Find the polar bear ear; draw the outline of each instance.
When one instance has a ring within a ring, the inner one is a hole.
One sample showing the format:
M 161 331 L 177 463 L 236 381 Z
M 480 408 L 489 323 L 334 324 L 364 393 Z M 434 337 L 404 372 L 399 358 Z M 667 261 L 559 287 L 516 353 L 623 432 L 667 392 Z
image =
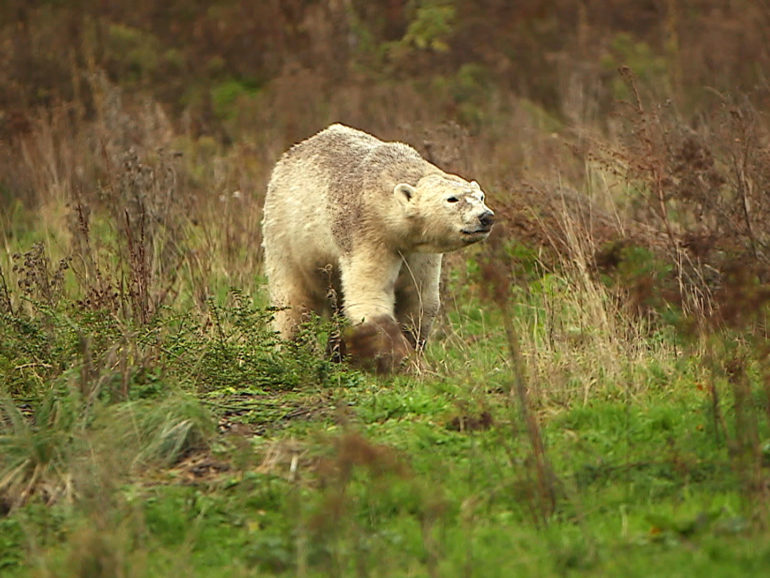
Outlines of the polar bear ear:
M 470 182 L 470 184 L 472 188 L 474 188 L 478 190 L 482 190 L 481 189 L 478 183 L 474 180 Z
M 407 204 L 413 200 L 415 196 L 416 192 L 416 188 L 406 183 L 398 183 L 394 188 L 394 196 L 403 204 Z

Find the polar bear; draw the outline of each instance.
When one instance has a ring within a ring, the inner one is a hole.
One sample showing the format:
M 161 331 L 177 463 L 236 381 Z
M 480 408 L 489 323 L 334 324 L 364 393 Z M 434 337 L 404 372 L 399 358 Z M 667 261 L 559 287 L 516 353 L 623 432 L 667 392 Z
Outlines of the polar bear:
M 292 339 L 309 312 L 328 313 L 330 288 L 342 297 L 342 310 L 352 326 L 346 335 L 347 352 L 354 362 L 386 372 L 395 369 L 414 348 L 423 347 L 440 305 L 439 288 L 442 254 L 482 241 L 489 235 L 495 216 L 485 203 L 485 195 L 477 183 L 448 174 L 422 158 L 411 146 L 396 142 L 384 142 L 365 132 L 335 123 L 287 151 L 274 167 L 267 189 L 262 222 L 265 271 L 271 303 L 277 308 L 273 324 L 283 339 Z

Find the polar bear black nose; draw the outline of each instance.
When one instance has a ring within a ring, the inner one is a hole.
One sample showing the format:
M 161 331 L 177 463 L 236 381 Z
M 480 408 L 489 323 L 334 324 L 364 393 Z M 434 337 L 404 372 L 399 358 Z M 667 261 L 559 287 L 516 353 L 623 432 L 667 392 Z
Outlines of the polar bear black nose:
M 486 228 L 491 227 L 494 222 L 494 212 L 487 210 L 479 216 L 479 220 L 481 225 Z

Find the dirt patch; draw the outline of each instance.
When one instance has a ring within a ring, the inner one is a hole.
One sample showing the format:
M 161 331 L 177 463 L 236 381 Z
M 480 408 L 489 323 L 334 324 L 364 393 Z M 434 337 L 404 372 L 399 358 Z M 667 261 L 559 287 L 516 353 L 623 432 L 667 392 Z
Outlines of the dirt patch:
M 277 395 L 239 395 L 229 397 L 225 400 L 211 403 L 219 414 L 218 430 L 222 433 L 263 436 L 274 430 L 281 429 L 294 422 L 330 418 L 339 413 L 334 401 L 326 394 L 317 394 L 291 399 L 284 393 Z
M 484 411 L 476 415 L 470 414 L 466 414 L 455 416 L 447 423 L 446 428 L 452 431 L 466 432 L 473 431 L 482 431 L 490 429 L 494 423 L 492 416 L 488 411 Z
M 183 483 L 193 484 L 215 480 L 231 470 L 230 464 L 221 460 L 215 459 L 209 452 L 205 451 L 189 455 L 182 460 L 174 467 L 169 470 Z

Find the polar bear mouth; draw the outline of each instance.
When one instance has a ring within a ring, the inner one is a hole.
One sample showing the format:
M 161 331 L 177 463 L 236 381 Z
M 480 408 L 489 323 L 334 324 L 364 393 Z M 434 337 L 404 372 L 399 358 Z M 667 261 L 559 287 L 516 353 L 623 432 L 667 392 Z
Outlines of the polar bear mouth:
M 463 235 L 468 236 L 486 235 L 491 231 L 491 227 L 481 227 L 474 229 L 462 229 L 461 232 Z
M 482 227 L 470 230 L 466 229 L 461 230 L 461 232 L 463 239 L 466 243 L 470 243 L 479 241 L 487 237 L 491 231 L 491 227 Z

